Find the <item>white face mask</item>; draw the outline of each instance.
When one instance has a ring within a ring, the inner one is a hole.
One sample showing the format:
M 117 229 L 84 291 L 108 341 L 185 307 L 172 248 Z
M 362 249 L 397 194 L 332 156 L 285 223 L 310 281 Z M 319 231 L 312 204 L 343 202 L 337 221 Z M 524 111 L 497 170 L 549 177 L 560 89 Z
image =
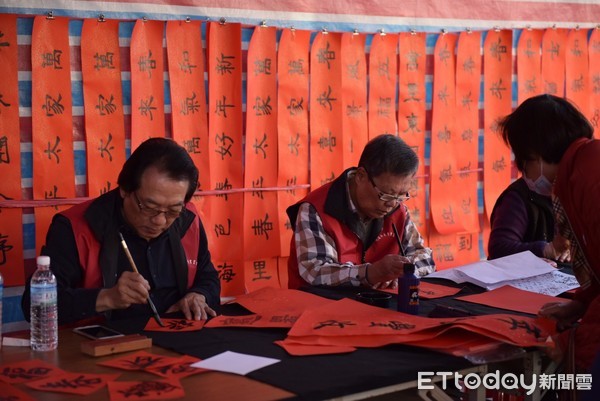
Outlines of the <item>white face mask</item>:
M 531 190 L 543 196 L 551 196 L 552 192 L 552 188 L 553 184 L 543 174 L 543 162 L 540 158 L 540 176 L 534 181 L 530 179 L 524 174 L 523 175 L 524 180 L 529 188 Z

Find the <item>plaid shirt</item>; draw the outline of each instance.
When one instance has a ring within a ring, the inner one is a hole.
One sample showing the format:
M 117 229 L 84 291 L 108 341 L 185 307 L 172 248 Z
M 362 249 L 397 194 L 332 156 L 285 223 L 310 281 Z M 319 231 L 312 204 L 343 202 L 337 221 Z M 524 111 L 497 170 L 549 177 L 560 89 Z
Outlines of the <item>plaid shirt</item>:
M 340 263 L 334 239 L 325 232 L 322 221 L 315 208 L 308 203 L 302 203 L 299 208 L 295 231 L 295 240 L 300 276 L 309 283 L 313 285 L 328 285 L 333 286 L 342 284 L 355 286 L 368 285 L 365 276 L 366 270 L 370 263 L 356 265 L 351 262 Z M 416 268 L 415 274 L 422 276 L 435 271 L 435 263 L 432 257 L 432 249 L 423 246 L 424 241 L 407 212 L 402 243 L 406 256 L 412 260 Z M 352 213 L 358 212 L 350 196 L 348 183 L 346 183 L 346 191 Z M 350 174 L 348 179 L 354 176 Z

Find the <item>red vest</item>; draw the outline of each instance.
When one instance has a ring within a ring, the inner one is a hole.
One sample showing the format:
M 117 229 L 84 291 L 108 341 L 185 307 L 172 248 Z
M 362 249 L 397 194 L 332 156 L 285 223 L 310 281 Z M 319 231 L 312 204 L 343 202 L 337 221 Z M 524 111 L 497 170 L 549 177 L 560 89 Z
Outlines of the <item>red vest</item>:
M 325 204 L 332 181 L 307 195 L 299 204 L 306 202 L 310 203 L 317 211 L 322 221 L 325 232 L 334 240 L 339 263 L 351 262 L 355 264 L 374 263 L 388 254 L 399 254 L 400 250 L 392 228 L 392 222 L 396 225 L 401 241 L 403 236 L 406 217 L 406 207 L 402 205 L 390 214 L 384 217 L 382 230 L 365 252 L 363 243 L 359 238 L 348 226 L 325 211 Z M 288 266 L 288 288 L 295 289 L 306 283 L 299 273 L 294 235 L 292 236 Z
M 83 288 L 103 288 L 102 270 L 99 265 L 99 256 L 102 244 L 98 240 L 90 228 L 84 216 L 85 211 L 94 200 L 89 200 L 60 213 L 69 219 L 72 226 L 79 255 L 79 262 L 84 274 Z M 196 215 L 192 223 L 181 240 L 182 245 L 186 256 L 188 272 L 187 277 L 187 288 L 191 288 L 197 269 L 197 262 L 199 247 L 200 227 L 196 209 L 192 203 L 188 203 L 185 207 Z

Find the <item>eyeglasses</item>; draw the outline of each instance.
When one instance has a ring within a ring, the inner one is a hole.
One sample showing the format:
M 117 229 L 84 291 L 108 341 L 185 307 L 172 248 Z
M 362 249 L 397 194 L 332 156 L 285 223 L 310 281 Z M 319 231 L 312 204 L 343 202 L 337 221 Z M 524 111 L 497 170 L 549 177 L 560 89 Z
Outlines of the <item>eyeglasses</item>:
M 137 192 L 132 192 L 135 198 L 141 214 L 149 218 L 153 218 L 163 213 L 164 213 L 166 219 L 170 220 L 175 219 L 181 215 L 183 208 L 177 211 L 173 210 L 160 210 L 156 208 L 153 208 L 143 205 L 136 193 Z
M 378 197 L 382 202 L 387 203 L 395 203 L 404 202 L 410 198 L 410 194 L 407 192 L 403 194 L 398 195 L 394 195 L 387 193 L 381 191 L 376 185 L 369 172 L 365 169 L 368 178 L 373 187 L 378 193 Z

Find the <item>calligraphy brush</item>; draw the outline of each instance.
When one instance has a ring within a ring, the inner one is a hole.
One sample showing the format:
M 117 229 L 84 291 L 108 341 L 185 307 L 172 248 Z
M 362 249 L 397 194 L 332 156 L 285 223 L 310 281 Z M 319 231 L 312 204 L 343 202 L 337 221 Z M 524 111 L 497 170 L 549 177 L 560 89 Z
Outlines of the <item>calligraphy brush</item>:
M 401 256 L 405 256 L 405 252 L 403 247 L 401 243 L 400 237 L 397 229 L 395 223 L 392 223 L 392 226 L 396 240 L 400 250 L 400 254 Z
M 119 233 L 122 247 L 129 261 L 130 265 L 134 272 L 139 273 L 135 263 L 129 250 L 124 238 L 120 231 Z M 161 319 L 159 315 L 155 305 L 150 297 L 148 297 L 148 303 L 153 312 L 153 316 L 156 321 L 161 327 L 165 327 L 165 325 Z

